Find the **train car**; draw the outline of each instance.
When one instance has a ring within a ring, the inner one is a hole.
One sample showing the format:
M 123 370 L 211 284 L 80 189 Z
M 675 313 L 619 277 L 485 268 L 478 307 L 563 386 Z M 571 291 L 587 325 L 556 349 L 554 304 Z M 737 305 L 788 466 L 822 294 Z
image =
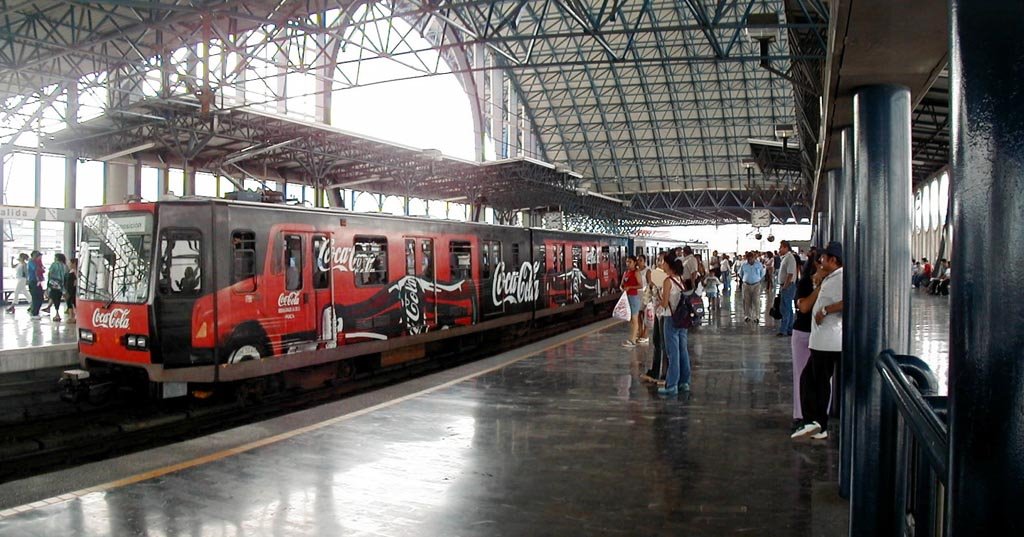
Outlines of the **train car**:
M 83 371 L 138 371 L 159 388 L 161 398 L 186 395 L 189 384 L 238 381 L 363 357 L 379 368 L 425 358 L 432 347 L 448 339 L 533 320 L 574 307 L 614 300 L 627 239 L 622 237 L 559 233 L 503 226 L 350 213 L 343 211 L 213 199 L 184 199 L 147 203 L 131 203 L 84 210 L 80 251 L 79 346 Z
M 656 257 L 658 253 L 672 250 L 678 247 L 690 246 L 693 251 L 695 256 L 702 260 L 706 267 L 710 260 L 710 254 L 707 243 L 694 241 L 682 241 L 666 239 L 662 239 L 638 237 L 631 240 L 631 244 L 629 249 L 633 255 L 639 255 L 643 254 L 648 257 L 649 263 Z

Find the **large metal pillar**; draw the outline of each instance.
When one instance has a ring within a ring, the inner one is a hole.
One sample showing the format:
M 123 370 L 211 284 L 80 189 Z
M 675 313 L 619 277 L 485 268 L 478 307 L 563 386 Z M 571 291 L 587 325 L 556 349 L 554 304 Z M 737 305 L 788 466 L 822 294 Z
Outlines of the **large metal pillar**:
M 816 242 L 822 246 L 828 243 L 829 237 L 827 225 L 828 217 L 824 210 L 816 213 L 816 219 L 815 232 Z
M 1024 516 L 1020 506 L 1024 493 L 1024 362 L 1021 357 L 1024 335 L 1024 255 L 1020 245 L 1024 224 L 1024 113 L 1018 100 L 1024 89 L 1024 42 L 1020 37 L 1020 21 L 1024 19 L 1024 4 L 1017 0 L 993 0 L 983 3 L 951 0 L 950 76 L 952 116 L 952 193 L 954 200 L 949 387 L 950 399 L 950 472 L 947 493 L 947 522 L 950 536 L 1024 534 Z
M 828 171 L 826 176 L 828 180 L 828 208 L 827 235 L 824 242 L 833 240 L 837 241 L 841 241 L 842 229 L 843 222 L 842 217 L 843 212 L 842 193 L 842 169 L 834 169 Z
M 891 348 L 898 354 L 908 353 L 910 348 L 910 285 L 911 187 L 911 99 L 909 88 L 892 85 L 878 85 L 862 88 L 855 93 L 854 102 L 855 244 L 845 263 L 857 267 L 852 292 L 857 298 L 850 318 L 844 318 L 844 325 L 854 332 L 856 353 L 853 357 L 854 378 L 854 426 L 850 524 L 850 537 L 877 537 L 887 530 L 885 523 L 892 520 L 895 501 L 895 476 L 881 473 L 879 461 L 882 450 L 896 450 L 894 438 L 880 436 L 881 379 L 875 368 L 875 357 L 884 349 Z
M 74 209 L 77 205 L 77 158 L 70 156 L 65 156 L 65 208 Z M 67 92 L 67 111 L 66 115 L 68 123 L 71 127 L 77 126 L 77 119 L 79 111 L 78 100 L 78 88 L 77 83 L 70 83 Z M 65 222 L 64 227 L 64 249 L 69 260 L 77 256 L 77 222 Z
M 843 338 L 843 350 L 840 368 L 840 470 L 839 481 L 840 495 L 845 498 L 850 497 L 854 431 L 853 421 L 855 372 L 854 359 L 857 354 L 853 329 L 848 322 L 844 325 Z M 854 208 L 855 202 L 855 185 L 853 139 L 853 128 L 847 127 L 841 131 L 842 166 L 841 171 L 841 207 L 842 215 L 839 219 L 840 228 L 835 234 L 844 246 L 847 257 L 851 260 L 858 242 L 855 236 Z M 843 319 L 852 319 L 854 306 L 859 298 L 853 290 L 852 283 L 858 272 L 858 266 L 848 262 L 844 267 L 843 293 L 844 297 Z

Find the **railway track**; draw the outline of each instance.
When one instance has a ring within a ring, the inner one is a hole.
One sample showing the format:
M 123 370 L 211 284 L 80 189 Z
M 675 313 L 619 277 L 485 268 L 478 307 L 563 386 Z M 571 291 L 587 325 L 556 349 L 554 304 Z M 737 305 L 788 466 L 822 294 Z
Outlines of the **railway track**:
M 592 310 L 586 309 L 548 320 L 544 325 L 487 334 L 478 339 L 480 344 L 468 350 L 464 347 L 420 361 L 370 372 L 358 373 L 343 382 L 335 380 L 314 388 L 280 392 L 255 400 L 236 391 L 216 394 L 205 400 L 190 398 L 154 403 L 132 393 L 118 393 L 104 406 L 75 405 L 61 401 L 55 388 L 60 369 L 43 370 L 19 382 L 0 383 L 0 483 L 181 441 L 319 405 L 490 356 L 540 340 L 605 317 L 610 313 L 611 303 Z

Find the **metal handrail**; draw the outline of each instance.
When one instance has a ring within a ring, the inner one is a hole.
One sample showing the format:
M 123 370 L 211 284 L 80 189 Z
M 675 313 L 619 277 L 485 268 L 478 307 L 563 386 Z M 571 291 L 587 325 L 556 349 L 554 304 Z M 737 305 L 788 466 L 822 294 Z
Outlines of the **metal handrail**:
M 882 378 L 884 388 L 891 393 L 903 419 L 928 458 L 929 462 L 938 478 L 945 484 L 949 466 L 949 446 L 948 427 L 936 411 L 935 405 L 928 400 L 937 393 L 937 382 L 928 365 L 917 357 L 905 355 L 897 355 L 890 350 L 886 350 L 879 354 L 876 366 Z

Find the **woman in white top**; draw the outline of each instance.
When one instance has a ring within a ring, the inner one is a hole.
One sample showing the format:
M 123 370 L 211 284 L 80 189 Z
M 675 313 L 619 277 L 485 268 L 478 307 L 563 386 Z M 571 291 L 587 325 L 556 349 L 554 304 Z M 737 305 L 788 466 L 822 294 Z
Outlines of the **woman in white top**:
M 28 254 L 20 253 L 18 259 L 19 263 L 15 267 L 17 283 L 15 290 L 11 296 L 9 307 L 5 310 L 9 313 L 14 313 L 14 306 L 19 302 L 20 297 L 24 297 L 27 302 L 31 303 L 31 297 L 28 292 L 28 268 L 27 264 L 28 258 Z
M 656 309 L 652 333 L 654 339 L 653 360 L 651 368 L 641 375 L 640 379 L 645 382 L 654 383 L 658 382 L 663 378 L 662 371 L 662 365 L 665 351 L 664 340 L 664 310 L 659 305 Z M 656 307 L 660 302 L 663 286 L 666 282 L 667 276 L 665 265 L 666 252 L 662 252 L 657 255 L 655 268 L 649 271 L 646 276 L 647 288 Z
M 681 391 L 689 391 L 691 373 L 689 356 L 687 347 L 688 339 L 688 330 L 684 328 L 679 328 L 674 325 L 671 314 L 684 296 L 684 291 L 688 294 L 692 294 L 692 289 L 684 288 L 689 284 L 680 277 L 684 271 L 683 261 L 677 258 L 666 264 L 666 271 L 669 277 L 664 284 L 661 296 L 661 307 L 667 310 L 669 317 L 665 320 L 663 325 L 668 367 L 666 378 L 666 385 L 658 390 L 658 394 L 667 395 L 675 394 Z

